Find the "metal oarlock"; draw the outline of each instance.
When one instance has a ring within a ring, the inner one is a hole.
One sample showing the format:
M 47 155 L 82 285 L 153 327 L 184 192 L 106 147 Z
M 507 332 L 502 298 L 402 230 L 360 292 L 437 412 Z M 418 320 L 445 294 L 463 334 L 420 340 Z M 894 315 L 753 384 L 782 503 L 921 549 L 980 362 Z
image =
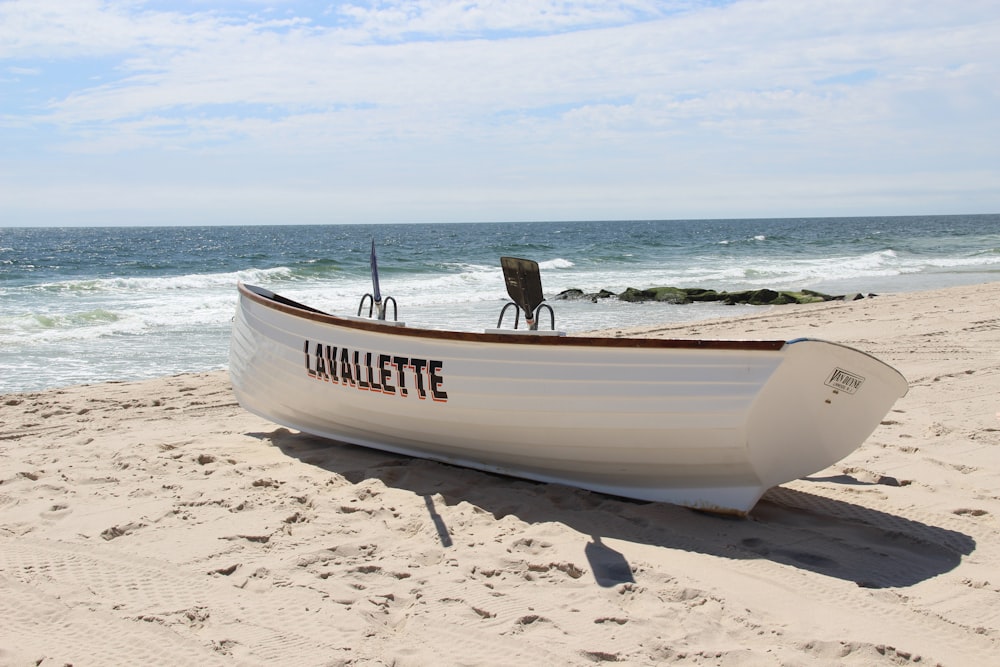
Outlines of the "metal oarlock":
M 366 300 L 368 300 L 369 304 L 368 317 L 380 320 L 386 320 L 386 315 L 387 307 L 391 301 L 393 313 L 393 321 L 398 320 L 398 313 L 396 300 L 389 295 L 380 301 L 376 301 L 374 295 L 367 293 L 362 296 L 359 306 L 358 316 L 361 317 Z
M 554 310 L 547 304 L 540 304 L 535 310 L 532 317 L 526 317 L 526 324 L 529 330 L 538 330 L 539 318 L 539 314 L 543 308 L 548 310 L 550 314 L 550 326 L 553 331 L 555 330 Z M 515 302 L 507 302 L 501 310 L 497 325 L 497 329 L 502 328 L 502 323 L 507 309 L 513 306 L 515 309 L 515 319 L 513 329 L 519 329 L 520 310 Z

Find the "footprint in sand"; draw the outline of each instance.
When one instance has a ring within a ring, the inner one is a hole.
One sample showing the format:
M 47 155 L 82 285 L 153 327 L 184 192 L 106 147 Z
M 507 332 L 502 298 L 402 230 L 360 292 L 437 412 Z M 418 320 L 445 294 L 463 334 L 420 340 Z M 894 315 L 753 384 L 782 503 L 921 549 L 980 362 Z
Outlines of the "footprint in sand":
M 977 517 L 989 515 L 988 511 L 981 509 L 961 508 L 952 511 L 952 513 L 957 515 L 964 516 L 970 516 Z
M 50 506 L 47 510 L 40 512 L 40 516 L 44 519 L 56 520 L 64 518 L 73 512 L 72 510 L 68 505 L 57 503 Z
M 100 535 L 104 539 L 109 541 L 131 533 L 144 527 L 146 524 L 135 522 L 131 522 L 126 524 L 113 526 L 102 531 Z
M 529 537 L 530 538 L 522 538 L 518 539 L 507 549 L 508 553 L 521 552 L 525 552 L 532 555 L 540 555 L 547 549 L 554 545 L 546 541 L 537 540 Z

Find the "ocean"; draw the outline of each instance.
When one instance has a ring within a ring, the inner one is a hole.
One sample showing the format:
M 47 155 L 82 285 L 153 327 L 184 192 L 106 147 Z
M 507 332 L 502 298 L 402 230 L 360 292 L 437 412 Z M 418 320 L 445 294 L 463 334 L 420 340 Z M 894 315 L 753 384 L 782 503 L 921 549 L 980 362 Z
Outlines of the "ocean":
M 0 228 L 0 394 L 114 380 L 134 380 L 185 372 L 225 368 L 238 280 L 259 285 L 326 311 L 355 315 L 362 295 L 372 291 L 369 269 L 370 244 L 376 241 L 382 293 L 397 300 L 400 319 L 409 325 L 472 331 L 495 327 L 506 295 L 498 258 L 504 254 L 539 261 L 545 296 L 554 309 L 557 328 L 570 333 L 669 322 L 682 322 L 752 312 L 767 307 L 623 302 L 612 299 L 563 301 L 553 297 L 570 287 L 589 292 L 670 285 L 731 291 L 765 287 L 781 290 L 811 289 L 830 294 L 903 292 L 1000 280 L 1000 215 L 792 219 L 355 225 L 56 228 Z

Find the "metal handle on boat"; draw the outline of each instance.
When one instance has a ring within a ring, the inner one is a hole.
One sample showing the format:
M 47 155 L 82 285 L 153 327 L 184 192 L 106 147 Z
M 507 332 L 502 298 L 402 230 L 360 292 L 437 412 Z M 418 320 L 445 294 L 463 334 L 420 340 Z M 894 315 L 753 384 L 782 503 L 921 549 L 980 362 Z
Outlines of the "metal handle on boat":
M 539 314 L 543 308 L 547 309 L 550 314 L 551 329 L 555 331 L 555 325 L 554 310 L 547 304 L 541 304 L 536 307 L 532 318 L 526 318 L 527 326 L 529 330 L 538 330 Z M 515 315 L 514 330 L 519 328 L 520 307 L 515 302 L 508 302 L 502 309 L 498 320 L 497 329 L 501 328 L 505 314 L 508 308 L 515 307 Z
M 391 301 L 393 309 L 393 320 L 398 322 L 398 310 L 396 301 L 392 296 L 387 296 L 382 300 L 376 300 L 372 294 L 366 292 L 361 299 L 357 313 L 360 318 L 362 311 L 367 299 L 369 304 L 368 318 L 372 318 L 374 313 L 375 318 L 379 320 L 385 320 L 386 316 L 387 306 Z
M 515 309 L 515 316 L 514 329 L 517 329 L 519 324 L 520 309 L 516 303 L 512 302 L 508 302 L 502 309 L 497 324 L 497 329 L 502 328 L 502 324 L 504 316 L 508 308 L 513 306 Z
M 398 314 L 396 301 L 392 296 L 387 296 L 384 300 L 379 308 L 379 319 L 383 320 L 387 318 L 385 318 L 386 309 L 387 305 L 391 302 L 393 307 L 393 320 L 398 322 Z
M 369 293 L 365 293 L 361 299 L 358 310 L 357 314 L 360 318 L 362 311 L 366 299 L 370 300 L 369 312 L 368 316 L 371 317 L 373 310 L 374 297 Z
M 536 309 L 534 315 L 534 326 L 533 328 L 537 329 L 539 320 L 539 315 L 540 311 L 544 308 L 548 309 L 550 316 L 551 328 L 554 332 L 555 328 L 555 324 L 554 311 L 550 305 L 546 304 L 540 304 Z

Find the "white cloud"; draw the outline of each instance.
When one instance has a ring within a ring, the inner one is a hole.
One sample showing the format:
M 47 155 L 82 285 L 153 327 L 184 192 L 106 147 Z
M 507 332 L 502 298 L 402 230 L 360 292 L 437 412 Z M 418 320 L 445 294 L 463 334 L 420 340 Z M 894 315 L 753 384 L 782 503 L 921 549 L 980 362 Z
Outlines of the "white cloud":
M 346 18 L 362 32 L 376 39 L 401 39 L 407 36 L 429 36 L 433 37 L 476 36 L 501 32 L 511 33 L 538 34 L 626 24 L 659 17 L 690 9 L 694 2 L 658 2 L 643 0 L 624 0 L 613 3 L 597 0 L 567 2 L 556 0 L 525 2 L 521 0 L 496 0 L 489 2 L 456 2 L 452 0 L 410 0 L 402 2 L 345 3 L 336 9 L 336 13 Z
M 321 206 L 305 192 L 323 182 L 352 182 L 355 192 L 379 192 L 379 206 L 394 204 L 393 220 L 427 206 L 442 219 L 454 219 L 466 194 L 435 195 L 457 182 L 463 193 L 504 193 L 494 211 L 523 212 L 508 200 L 520 191 L 541 210 L 566 210 L 560 217 L 588 217 L 587 192 L 629 210 L 641 208 L 655 217 L 668 201 L 656 195 L 657 187 L 712 214 L 721 201 L 696 194 L 726 181 L 730 199 L 754 207 L 785 200 L 794 214 L 818 214 L 845 204 L 825 196 L 821 182 L 856 179 L 855 193 L 911 173 L 936 174 L 953 189 L 956 207 L 969 194 L 938 168 L 998 174 L 997 162 L 1000 7 L 972 0 L 954 3 L 766 0 L 727 2 L 460 2 L 436 0 L 337 3 L 325 15 L 300 2 L 132 2 L 8 0 L 0 3 L 0 66 L 18 77 L 0 80 L 0 137 L 12 147 L 0 159 L 24 186 L 18 161 L 97 161 L 106 183 L 140 168 L 175 193 L 196 185 L 228 202 L 229 183 L 244 183 L 258 193 L 299 191 L 298 209 Z M 886 189 L 905 214 L 924 196 Z M 816 211 L 789 185 L 792 181 L 815 193 Z M 214 167 L 227 170 L 226 185 L 213 191 Z M 929 194 L 932 185 L 913 178 L 914 188 Z M 927 206 L 940 204 L 942 196 L 926 194 Z M 316 179 L 298 177 L 297 165 Z
M 36 67 L 26 67 L 10 66 L 5 69 L 11 74 L 21 76 L 37 76 L 41 74 L 42 70 Z

